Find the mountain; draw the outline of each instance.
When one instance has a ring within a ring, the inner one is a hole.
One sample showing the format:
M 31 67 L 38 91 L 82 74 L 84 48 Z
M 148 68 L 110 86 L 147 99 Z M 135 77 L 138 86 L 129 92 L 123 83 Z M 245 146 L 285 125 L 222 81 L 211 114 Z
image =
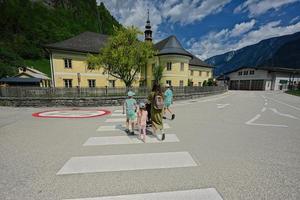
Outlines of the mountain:
M 102 3 L 98 6 L 96 0 L 0 0 L 0 25 L 1 29 L 0 34 L 0 77 L 16 74 L 16 66 L 26 65 L 35 66 L 44 72 L 49 74 L 50 70 L 47 54 L 42 47 L 42 45 L 61 41 L 79 34 L 86 31 L 90 31 L 105 34 L 113 34 L 114 30 L 113 26 L 119 27 L 121 26 L 112 16 Z
M 300 68 L 300 32 L 298 32 L 293 34 L 276 37 L 260 41 L 259 43 L 245 47 L 235 51 L 231 51 L 220 55 L 214 56 L 205 60 L 209 64 L 215 66 L 215 75 L 219 75 L 236 69 L 242 66 L 254 66 L 258 67 L 265 66 L 272 67 L 295 68 Z

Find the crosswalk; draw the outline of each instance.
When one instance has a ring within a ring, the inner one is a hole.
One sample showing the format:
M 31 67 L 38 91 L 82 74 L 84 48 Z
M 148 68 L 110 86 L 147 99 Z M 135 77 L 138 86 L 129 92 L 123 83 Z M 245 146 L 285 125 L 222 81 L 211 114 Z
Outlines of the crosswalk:
M 146 170 L 170 168 L 178 168 L 197 167 L 198 165 L 188 151 L 178 151 L 176 152 L 147 152 L 135 154 L 124 154 L 120 153 L 115 155 L 88 155 L 84 156 L 72 157 L 67 161 L 57 173 L 58 176 L 77 174 L 100 173 L 139 170 Z M 91 148 L 94 146 L 129 145 L 128 148 L 132 145 L 146 145 L 136 136 L 129 136 L 125 134 L 125 115 L 122 114 L 123 110 L 115 110 L 110 117 L 105 120 L 105 124 L 100 125 L 96 130 L 100 135 L 95 137 L 88 138 L 82 145 L 86 148 Z M 218 192 L 213 188 L 202 189 L 154 193 L 138 194 L 127 194 L 119 196 L 83 198 L 82 200 L 99 200 L 122 199 L 143 199 L 147 200 L 154 199 L 176 199 L 192 199 L 215 200 L 222 200 L 222 199 Z M 176 134 L 167 133 L 166 138 L 163 142 L 159 138 L 152 135 L 147 135 L 146 143 L 152 144 L 163 145 L 166 143 L 179 143 L 180 141 Z M 118 133 L 119 135 L 100 136 L 107 132 L 114 133 Z M 172 129 L 168 123 L 164 123 L 164 129 Z

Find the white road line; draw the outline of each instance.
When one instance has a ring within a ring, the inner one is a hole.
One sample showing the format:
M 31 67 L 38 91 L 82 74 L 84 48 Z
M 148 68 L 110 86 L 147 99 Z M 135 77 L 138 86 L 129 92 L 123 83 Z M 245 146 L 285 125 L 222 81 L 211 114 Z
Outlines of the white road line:
M 221 109 L 225 107 L 231 105 L 229 104 L 217 104 L 217 108 Z
M 120 171 L 135 170 L 155 169 L 168 168 L 191 167 L 197 166 L 197 165 L 188 152 L 167 152 L 165 153 L 154 153 L 136 154 L 114 155 L 95 156 L 77 157 L 73 157 L 68 161 L 65 164 L 57 173 L 57 175 L 87 173 Z
M 283 125 L 271 124 L 267 124 L 253 123 L 255 121 L 261 117 L 260 113 L 259 115 L 258 113 L 256 116 L 249 120 L 250 121 L 245 122 L 246 125 L 260 126 L 273 127 L 281 127 L 286 128 L 289 126 Z
M 265 106 L 269 104 L 267 102 L 263 104 L 265 105 Z
M 112 131 L 125 131 L 126 127 L 125 126 L 121 124 L 116 124 L 118 125 L 104 126 L 99 126 L 97 129 L 97 131 L 103 132 Z M 164 129 L 169 129 L 170 127 L 170 126 L 168 123 L 164 123 Z M 147 128 L 150 130 L 151 130 L 151 128 Z
M 276 102 L 287 106 L 295 109 L 300 111 L 300 108 L 295 106 L 290 105 L 281 101 L 268 97 L 270 99 Z
M 232 94 L 227 94 L 229 95 L 226 95 L 219 97 L 208 99 L 202 100 L 198 100 L 195 102 L 194 103 L 200 103 L 214 101 L 225 98 L 229 96 L 232 96 Z M 181 102 L 177 104 L 174 104 L 175 107 L 188 105 L 193 104 L 193 103 L 189 103 Z
M 96 146 L 111 145 L 130 144 L 140 144 L 144 142 L 140 140 L 137 135 L 135 136 L 121 136 L 101 137 L 92 137 L 87 140 L 83 145 L 84 146 Z M 164 141 L 158 140 L 156 137 L 152 136 L 146 136 L 146 143 L 150 143 L 175 142 L 179 142 L 179 140 L 175 134 L 166 134 L 166 137 Z
M 136 194 L 124 195 L 116 196 L 96 197 L 92 198 L 70 199 L 64 199 L 67 200 L 223 200 L 222 198 L 215 188 L 207 188 L 203 189 L 184 190 L 180 191 L 174 191 L 155 193 Z
M 125 117 L 127 115 L 120 113 L 114 113 L 110 116 L 115 117 Z
M 97 131 L 103 131 L 101 132 L 106 131 L 125 131 L 126 128 L 123 126 L 119 124 L 120 125 L 105 126 L 99 126 L 97 129 Z
M 110 123 L 115 122 L 126 122 L 126 118 L 108 118 L 110 119 L 107 119 L 104 121 Z
M 266 107 L 263 107 L 261 111 L 261 112 L 265 112 L 266 111 Z
M 300 119 L 292 115 L 288 114 L 280 113 L 277 109 L 273 108 L 268 108 L 275 113 L 275 114 L 286 117 L 294 119 Z

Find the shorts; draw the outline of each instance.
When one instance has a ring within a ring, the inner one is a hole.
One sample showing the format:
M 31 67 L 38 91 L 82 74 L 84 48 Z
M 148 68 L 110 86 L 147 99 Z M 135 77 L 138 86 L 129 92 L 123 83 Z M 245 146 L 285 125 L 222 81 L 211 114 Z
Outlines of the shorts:
M 171 106 L 171 102 L 164 102 L 164 106 L 165 108 L 169 108 Z
M 137 113 L 132 113 L 128 114 L 127 112 L 127 116 L 126 114 L 127 119 L 131 121 L 135 121 L 137 117 L 136 114 Z

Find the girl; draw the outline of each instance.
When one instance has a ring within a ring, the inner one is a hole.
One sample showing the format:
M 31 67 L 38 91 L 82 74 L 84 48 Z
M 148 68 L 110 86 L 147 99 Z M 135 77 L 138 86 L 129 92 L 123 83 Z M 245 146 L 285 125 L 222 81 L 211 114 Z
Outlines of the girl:
M 146 131 L 147 117 L 148 113 L 146 109 L 145 103 L 140 103 L 138 115 L 139 134 L 139 137 L 145 144 L 146 140 Z

